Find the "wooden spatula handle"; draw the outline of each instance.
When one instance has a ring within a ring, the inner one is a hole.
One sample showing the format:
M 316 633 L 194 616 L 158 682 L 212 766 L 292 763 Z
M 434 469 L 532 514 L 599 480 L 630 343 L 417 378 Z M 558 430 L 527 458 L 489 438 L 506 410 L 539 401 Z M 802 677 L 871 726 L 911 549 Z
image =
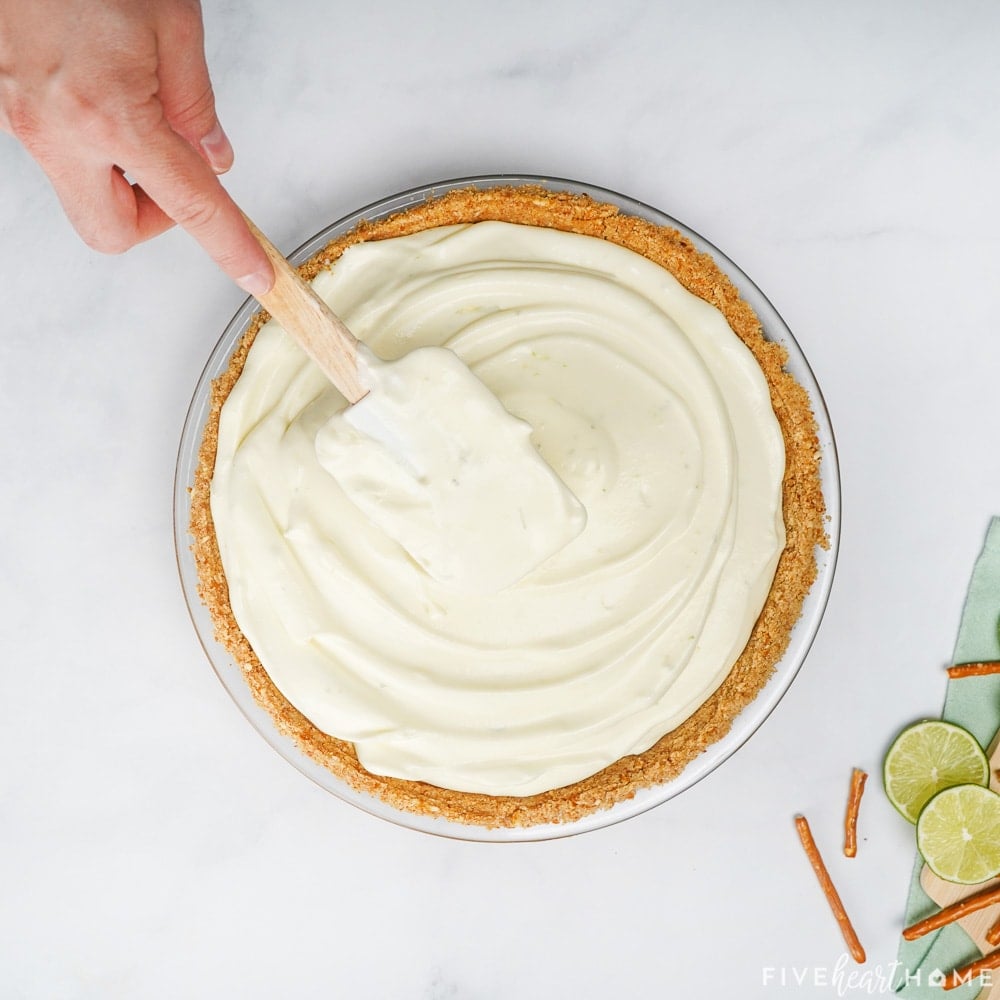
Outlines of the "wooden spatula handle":
M 357 362 L 358 341 L 346 326 L 300 276 L 281 253 L 248 217 L 244 215 L 251 232 L 261 244 L 273 266 L 276 279 L 271 291 L 256 298 L 299 344 L 352 405 L 365 396 L 369 390 L 359 377 Z

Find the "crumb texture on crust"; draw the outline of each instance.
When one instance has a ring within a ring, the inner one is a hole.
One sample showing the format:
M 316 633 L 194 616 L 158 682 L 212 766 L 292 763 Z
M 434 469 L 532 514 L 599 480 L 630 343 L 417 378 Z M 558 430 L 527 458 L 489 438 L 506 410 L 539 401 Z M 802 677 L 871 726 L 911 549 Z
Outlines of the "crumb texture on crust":
M 372 795 L 401 810 L 489 828 L 570 822 L 633 797 L 639 789 L 670 781 L 707 748 L 727 734 L 739 712 L 759 694 L 783 654 L 816 574 L 816 547 L 826 547 L 826 511 L 820 484 L 818 432 L 807 393 L 785 369 L 786 350 L 764 338 L 756 315 L 715 262 L 675 230 L 620 213 L 616 207 L 583 196 L 530 186 L 454 190 L 381 220 L 363 223 L 334 241 L 299 268 L 307 280 L 334 263 L 350 244 L 386 239 L 433 227 L 490 220 L 549 227 L 599 237 L 633 250 L 666 268 L 691 292 L 717 307 L 755 356 L 766 377 L 787 453 L 782 499 L 787 540 L 771 590 L 746 647 L 723 684 L 694 714 L 642 754 L 624 757 L 589 778 L 552 791 L 523 798 L 451 791 L 424 783 L 376 776 L 360 766 L 352 744 L 320 732 L 278 692 L 233 618 L 210 510 L 210 489 L 215 461 L 220 410 L 242 370 L 254 336 L 269 316 L 262 311 L 255 316 L 233 354 L 228 369 L 214 382 L 191 495 L 190 531 L 201 596 L 213 619 L 216 639 L 234 657 L 256 701 L 271 715 L 278 730 L 293 740 L 305 754 L 354 789 Z

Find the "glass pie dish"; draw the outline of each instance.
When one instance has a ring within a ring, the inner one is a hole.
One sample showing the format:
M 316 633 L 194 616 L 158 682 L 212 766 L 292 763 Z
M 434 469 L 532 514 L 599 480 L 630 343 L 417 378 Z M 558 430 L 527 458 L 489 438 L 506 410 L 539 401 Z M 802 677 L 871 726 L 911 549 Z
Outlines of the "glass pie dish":
M 817 551 L 817 574 L 785 652 L 769 681 L 738 715 L 728 733 L 694 759 L 676 778 L 638 791 L 632 798 L 565 823 L 515 827 L 486 828 L 402 810 L 351 786 L 305 754 L 293 740 L 280 733 L 268 711 L 257 703 L 239 666 L 216 639 L 212 616 L 200 600 L 197 571 L 190 545 L 190 488 L 194 481 L 202 438 L 209 415 L 213 380 L 228 369 L 230 358 L 259 308 L 252 299 L 244 303 L 225 330 L 200 377 L 184 425 L 177 463 L 174 504 L 174 532 L 182 586 L 197 634 L 218 677 L 254 727 L 286 760 L 333 794 L 379 817 L 416 830 L 467 840 L 514 841 L 550 839 L 604 827 L 640 813 L 684 791 L 734 753 L 765 720 L 800 669 L 818 629 L 832 584 L 839 541 L 840 499 L 836 451 L 830 421 L 816 381 L 792 335 L 770 303 L 742 271 L 700 236 L 661 212 L 619 194 L 573 181 L 526 176 L 497 175 L 453 180 L 411 190 L 370 205 L 323 229 L 289 257 L 295 263 L 303 263 L 363 220 L 373 222 L 457 189 L 538 186 L 551 191 L 588 196 L 595 201 L 612 205 L 626 215 L 676 230 L 715 261 L 759 318 L 766 339 L 780 344 L 789 355 L 785 368 L 806 392 L 818 427 L 821 486 L 826 504 L 828 548 Z

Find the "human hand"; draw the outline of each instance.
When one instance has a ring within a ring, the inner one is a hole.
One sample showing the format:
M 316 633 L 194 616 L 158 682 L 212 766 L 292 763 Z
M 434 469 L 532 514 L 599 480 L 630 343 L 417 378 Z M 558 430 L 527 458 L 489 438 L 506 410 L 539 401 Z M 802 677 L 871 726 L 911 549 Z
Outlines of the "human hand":
M 16 136 L 48 175 L 68 217 L 87 245 L 104 252 L 119 253 L 178 224 L 188 231 L 232 278 L 251 294 L 267 292 L 274 281 L 270 263 L 216 176 L 230 168 L 234 153 L 216 117 L 214 97 L 204 56 L 201 10 L 198 0 L 0 0 L 0 128 Z

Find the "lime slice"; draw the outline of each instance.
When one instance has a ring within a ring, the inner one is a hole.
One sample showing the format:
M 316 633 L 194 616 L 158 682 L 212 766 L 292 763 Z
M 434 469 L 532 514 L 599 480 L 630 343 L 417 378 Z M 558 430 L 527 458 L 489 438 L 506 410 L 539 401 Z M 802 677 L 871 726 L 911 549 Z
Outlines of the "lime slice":
M 952 787 L 941 791 L 931 799 L 921 812 L 916 829 L 917 845 L 929 868 L 940 877 L 951 882 L 966 884 L 980 883 L 1000 874 L 1000 795 L 979 785 L 972 784 Z
M 918 722 L 904 730 L 896 739 L 886 755 L 883 771 L 885 789 L 889 800 L 908 821 L 915 824 L 925 804 L 941 790 L 956 785 L 970 784 L 984 786 L 989 783 L 989 765 L 983 749 L 969 732 L 959 726 L 938 720 Z

